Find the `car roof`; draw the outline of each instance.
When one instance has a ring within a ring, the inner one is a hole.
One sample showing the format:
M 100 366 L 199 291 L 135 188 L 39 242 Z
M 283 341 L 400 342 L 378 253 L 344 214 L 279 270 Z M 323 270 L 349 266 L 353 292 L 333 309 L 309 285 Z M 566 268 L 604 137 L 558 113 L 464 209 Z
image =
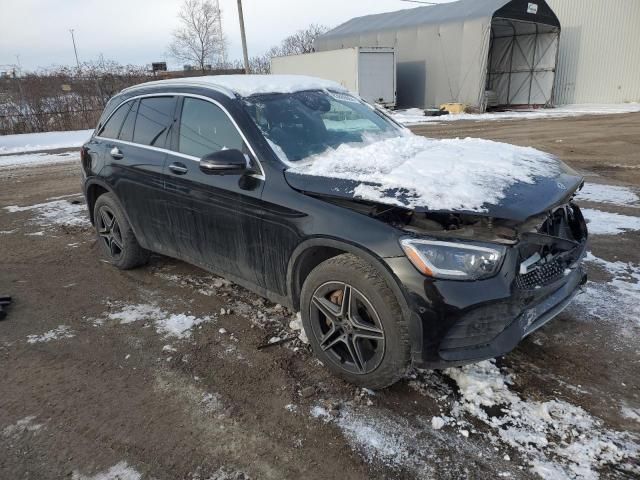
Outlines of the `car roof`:
M 122 93 L 150 87 L 171 87 L 186 86 L 206 88 L 221 92 L 232 98 L 236 96 L 247 97 L 252 95 L 274 93 L 291 93 L 310 90 L 332 90 L 342 92 L 348 91 L 337 82 L 303 75 L 211 75 L 206 76 L 172 79 L 148 82 L 124 89 Z

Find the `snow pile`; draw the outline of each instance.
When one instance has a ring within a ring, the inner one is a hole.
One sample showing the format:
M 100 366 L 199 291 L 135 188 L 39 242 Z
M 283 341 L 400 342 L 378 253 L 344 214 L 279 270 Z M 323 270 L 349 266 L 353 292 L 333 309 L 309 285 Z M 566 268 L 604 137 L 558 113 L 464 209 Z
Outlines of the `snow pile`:
M 194 327 L 206 322 L 212 321 L 211 317 L 207 316 L 199 318 L 192 315 L 182 314 L 170 314 L 159 307 L 151 304 L 140 304 L 136 305 L 126 305 L 118 311 L 109 314 L 108 319 L 117 321 L 122 324 L 128 324 L 136 322 L 153 322 L 157 332 L 165 336 L 172 336 L 181 339 L 189 338 Z
M 354 192 L 356 196 L 366 200 L 412 208 L 428 206 L 432 210 L 453 210 L 484 211 L 483 204 L 496 204 L 503 199 L 508 188 L 518 182 L 533 184 L 540 176 L 554 176 L 559 173 L 559 165 L 556 159 L 550 155 L 532 148 L 521 147 L 482 139 L 452 139 L 436 140 L 412 135 L 354 144 L 345 144 L 310 158 L 302 164 L 293 166 L 289 171 L 294 173 L 351 180 L 364 183 L 357 186 Z
M 36 215 L 31 222 L 42 226 L 57 226 L 84 227 L 89 227 L 90 223 L 88 218 L 86 205 L 81 201 L 56 200 L 24 207 L 16 206 L 8 206 L 3 208 L 11 213 L 30 211 Z
M 487 361 L 459 368 L 448 369 L 444 372 L 457 383 L 461 397 L 460 402 L 452 410 L 454 416 L 470 415 L 480 420 L 495 430 L 502 441 L 519 451 L 531 464 L 534 471 L 544 478 L 579 478 L 594 479 L 599 478 L 597 470 L 607 465 L 614 465 L 619 469 L 626 469 L 628 473 L 640 473 L 629 461 L 640 454 L 640 444 L 637 437 L 631 434 L 605 430 L 601 421 L 593 417 L 581 408 L 559 400 L 543 401 L 525 400 L 509 389 L 513 379 L 507 375 L 503 375 L 493 362 Z
M 388 113 L 398 122 L 408 125 L 414 125 L 424 123 L 448 122 L 465 120 L 470 121 L 528 120 L 533 119 L 562 118 L 589 115 L 600 115 L 633 113 L 640 112 L 640 104 L 636 103 L 626 104 L 587 104 L 565 105 L 549 109 L 524 110 L 475 114 L 466 113 L 441 116 L 425 116 L 423 110 L 417 109 L 400 110 Z
M 633 191 L 627 187 L 600 184 L 586 183 L 581 191 L 577 194 L 577 200 L 618 205 L 621 206 L 632 205 L 640 202 L 640 197 Z
M 214 76 L 190 77 L 187 82 L 204 86 L 220 87 L 243 97 L 259 94 L 272 93 L 292 93 L 309 90 L 322 90 L 326 89 L 343 92 L 348 91 L 337 82 L 303 75 L 217 75 Z M 158 82 L 150 82 L 143 85 L 146 86 L 158 84 L 167 85 L 174 83 L 185 83 L 186 79 L 172 79 Z
M 41 335 L 31 335 L 27 336 L 27 343 L 31 344 L 48 342 L 54 340 L 66 338 L 71 338 L 75 336 L 70 327 L 62 325 L 52 330 L 48 331 Z
M 12 437 L 28 432 L 36 432 L 41 429 L 43 425 L 35 423 L 34 421 L 37 417 L 32 415 L 23 418 L 19 420 L 14 424 L 6 427 L 2 430 L 2 435 L 5 437 Z
M 75 152 L 66 152 L 59 154 L 53 154 L 39 153 L 20 155 L 14 155 L 0 156 L 0 171 L 14 169 L 18 167 L 33 167 L 52 164 L 63 163 L 79 162 L 79 153 Z
M 141 480 L 143 475 L 133 468 L 129 466 L 127 462 L 121 461 L 107 470 L 103 471 L 91 476 L 83 475 L 74 470 L 72 476 L 72 480 Z
M 630 337 L 635 337 L 640 326 L 640 265 L 622 262 L 611 262 L 598 258 L 590 253 L 586 256 L 586 261 L 606 271 L 613 278 L 609 282 L 604 284 L 588 281 L 584 293 L 576 297 L 570 308 L 578 311 L 577 318 L 587 316 L 588 318 L 608 321 L 615 319 L 620 325 L 622 333 Z
M 94 130 L 89 130 L 84 130 L 60 132 L 51 132 L 9 135 L 0 136 L 0 154 L 29 152 L 41 150 L 47 150 L 67 148 L 78 148 L 88 141 Z
M 585 218 L 588 222 L 588 229 L 590 234 L 595 235 L 617 235 L 632 231 L 640 230 L 640 217 L 631 216 L 606 212 L 600 210 L 590 209 L 583 209 L 582 212 Z

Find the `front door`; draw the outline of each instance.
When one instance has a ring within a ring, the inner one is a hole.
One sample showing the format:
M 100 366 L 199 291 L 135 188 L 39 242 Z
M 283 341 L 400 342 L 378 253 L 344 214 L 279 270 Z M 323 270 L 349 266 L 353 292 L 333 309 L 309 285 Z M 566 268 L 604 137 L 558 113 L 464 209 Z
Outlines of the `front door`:
M 182 101 L 180 119 L 172 141 L 172 150 L 176 153 L 169 153 L 166 161 L 168 222 L 173 239 L 171 243 L 175 256 L 217 272 L 260 286 L 264 285 L 262 269 L 260 201 L 264 178 L 243 137 L 227 113 L 218 103 L 202 98 L 184 97 Z M 200 170 L 199 161 L 204 155 L 225 149 L 238 149 L 247 155 L 249 165 L 255 172 L 242 175 L 211 175 Z

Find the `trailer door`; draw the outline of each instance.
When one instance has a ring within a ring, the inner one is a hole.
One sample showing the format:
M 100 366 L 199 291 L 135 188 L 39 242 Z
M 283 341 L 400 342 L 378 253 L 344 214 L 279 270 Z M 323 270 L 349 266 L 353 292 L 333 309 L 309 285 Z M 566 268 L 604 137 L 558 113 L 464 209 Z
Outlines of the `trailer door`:
M 396 101 L 395 78 L 395 54 L 393 50 L 389 49 L 370 50 L 366 49 L 361 49 L 359 57 L 358 78 L 359 87 L 358 90 L 360 96 L 370 103 L 377 103 L 389 106 L 395 106 Z

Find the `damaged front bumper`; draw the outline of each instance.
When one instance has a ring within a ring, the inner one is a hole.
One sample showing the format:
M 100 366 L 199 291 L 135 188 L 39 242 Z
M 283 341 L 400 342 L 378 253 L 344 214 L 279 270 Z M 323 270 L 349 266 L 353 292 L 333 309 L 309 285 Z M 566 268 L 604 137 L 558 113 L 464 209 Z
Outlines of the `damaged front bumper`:
M 538 233 L 522 234 L 520 242 L 508 249 L 500 272 L 493 278 L 476 281 L 439 280 L 420 274 L 406 258 L 386 258 L 389 266 L 402 283 L 411 314 L 410 325 L 413 342 L 413 363 L 417 366 L 436 369 L 467 364 L 504 355 L 514 349 L 520 341 L 560 314 L 570 303 L 587 279 L 581 262 L 585 255 L 588 235 L 584 221 L 578 207 L 571 206 L 571 221 L 567 223 L 564 209 L 555 218 L 545 223 Z M 530 258 L 539 259 L 534 265 Z

